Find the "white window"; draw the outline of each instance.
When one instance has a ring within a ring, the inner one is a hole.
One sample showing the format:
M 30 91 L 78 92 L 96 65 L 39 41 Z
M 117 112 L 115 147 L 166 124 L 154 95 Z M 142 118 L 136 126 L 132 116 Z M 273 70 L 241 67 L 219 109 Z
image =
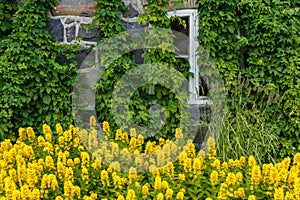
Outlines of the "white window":
M 175 40 L 177 48 L 179 42 L 179 50 L 176 54 L 176 57 L 180 59 L 184 59 L 188 61 L 190 65 L 189 71 L 195 75 L 193 77 L 189 76 L 189 97 L 188 104 L 209 105 L 213 103 L 202 91 L 201 81 L 203 81 L 199 75 L 199 68 L 197 65 L 197 60 L 198 58 L 196 52 L 199 45 L 197 41 L 198 29 L 198 18 L 196 9 L 187 9 L 185 10 L 179 10 L 168 12 L 168 17 L 177 16 L 181 18 L 181 19 L 185 21 L 184 27 L 185 28 L 177 28 L 181 30 L 177 30 L 176 24 L 171 24 L 172 30 L 180 32 L 188 36 L 184 37 L 184 41 L 180 41 L 176 36 Z

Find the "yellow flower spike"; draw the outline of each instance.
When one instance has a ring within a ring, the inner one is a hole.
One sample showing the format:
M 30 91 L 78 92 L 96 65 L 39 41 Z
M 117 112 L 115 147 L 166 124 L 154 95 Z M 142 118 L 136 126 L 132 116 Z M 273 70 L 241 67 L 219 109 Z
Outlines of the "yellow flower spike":
M 183 181 L 185 180 L 185 175 L 181 173 L 179 175 L 178 173 L 178 178 Z
M 154 189 L 156 190 L 160 190 L 161 188 L 161 177 L 160 176 L 156 176 L 155 178 Z
M 90 127 L 96 127 L 96 120 L 95 116 L 90 116 Z
M 181 200 L 185 199 L 184 198 L 184 193 L 182 192 L 178 192 L 176 196 L 176 199 Z
M 254 195 L 250 195 L 248 198 L 248 200 L 256 200 L 256 196 Z
M 149 188 L 148 184 L 146 184 L 142 186 L 142 192 L 143 196 L 147 196 L 149 193 Z
M 21 127 L 21 128 L 18 129 L 19 137 L 19 138 L 21 141 L 26 139 L 26 134 L 25 129 Z
M 137 140 L 139 144 L 139 145 L 143 145 L 144 143 L 144 139 L 143 135 L 139 134 L 137 138 Z
M 86 165 L 87 166 L 88 165 L 90 161 L 90 157 L 88 153 L 86 152 L 81 152 L 81 161 L 82 165 Z
M 252 167 L 251 176 L 251 184 L 256 185 L 258 185 L 260 183 L 261 179 L 261 175 L 260 166 L 256 165 Z
M 109 179 L 108 172 L 106 170 L 102 170 L 101 173 L 101 181 L 104 186 L 108 186 L 109 184 Z
M 274 200 L 284 200 L 284 194 L 282 186 L 281 188 L 275 188 L 274 196 Z
M 32 141 L 35 136 L 35 135 L 34 131 L 32 127 L 28 127 L 26 130 L 28 139 L 30 140 L 28 141 Z
M 64 131 L 63 135 L 66 142 L 70 142 L 72 139 L 72 134 L 71 130 L 66 130 L 68 131 Z
M 110 137 L 110 127 L 108 122 L 106 121 L 104 121 L 102 127 L 103 125 L 103 131 L 107 137 Z
M 164 180 L 164 181 L 161 182 L 161 189 L 165 190 L 169 188 L 169 186 L 168 182 Z
M 171 199 L 173 195 L 173 193 L 174 193 L 172 189 L 168 188 L 166 191 L 165 195 L 166 199 Z
M 115 139 L 116 141 L 121 140 L 122 140 L 122 138 L 123 134 L 121 129 L 118 129 L 116 132 Z
M 221 166 L 220 161 L 219 159 L 215 159 L 213 163 L 212 162 L 211 166 L 214 167 L 219 170 Z
M 250 155 L 248 161 L 248 166 L 251 168 L 256 165 L 256 161 L 254 157 L 255 156 Z
M 134 151 L 137 145 L 137 139 L 135 137 L 131 137 L 129 144 L 130 147 L 128 148 L 132 151 Z
M 87 181 L 85 182 L 88 183 L 89 177 L 89 173 L 87 168 L 83 166 L 82 168 L 81 175 L 82 179 Z
M 53 160 L 51 156 L 46 156 L 45 163 L 45 167 L 46 167 L 50 169 L 55 169 L 54 161 Z
M 229 185 L 235 185 L 236 183 L 236 177 L 234 173 L 230 172 L 229 172 L 226 178 L 226 184 Z
M 54 151 L 53 146 L 50 142 L 46 141 L 48 142 L 45 142 L 44 146 L 43 151 L 49 154 L 50 155 L 54 154 L 53 153 L 53 149 Z
M 127 132 L 123 132 L 122 137 L 122 142 L 126 143 L 130 142 L 129 141 L 128 133 Z
M 81 190 L 79 186 L 74 186 L 73 188 L 74 194 L 78 197 L 80 197 Z
M 207 149 L 209 153 L 212 149 L 216 148 L 215 147 L 215 141 L 213 137 L 209 137 L 207 140 Z
M 63 133 L 63 129 L 60 123 L 56 124 L 56 132 L 58 135 L 62 135 Z
M 122 195 L 118 195 L 118 196 L 117 200 L 125 200 L 125 197 Z
M 64 198 L 60 196 L 56 196 L 55 200 L 64 200 Z
M 203 164 L 203 162 L 200 158 L 196 157 L 195 159 L 194 157 L 193 163 L 193 167 L 194 175 L 196 176 L 200 175 L 202 166 Z
M 130 128 L 130 137 L 136 137 L 136 129 L 134 128 Z
M 218 172 L 214 170 L 213 170 L 210 175 L 210 181 L 213 186 L 217 184 L 218 180 Z
M 213 200 L 213 199 L 209 197 L 204 200 Z
M 178 139 L 182 139 L 183 137 L 182 130 L 180 128 L 176 128 L 175 131 L 175 138 Z
M 132 189 L 128 189 L 126 197 L 126 200 L 135 200 L 136 198 L 135 191 Z
M 135 168 L 134 167 L 130 167 L 129 172 L 128 178 L 131 185 L 132 181 L 137 179 L 137 172 Z
M 241 172 L 237 172 L 236 175 L 236 179 L 237 183 L 241 183 L 243 179 L 243 174 Z
M 299 152 L 295 154 L 293 160 L 293 164 L 296 165 L 298 164 L 299 166 L 300 162 L 300 153 Z
M 159 200 L 164 200 L 164 196 L 163 193 L 159 193 L 158 195 L 157 193 L 156 199 Z

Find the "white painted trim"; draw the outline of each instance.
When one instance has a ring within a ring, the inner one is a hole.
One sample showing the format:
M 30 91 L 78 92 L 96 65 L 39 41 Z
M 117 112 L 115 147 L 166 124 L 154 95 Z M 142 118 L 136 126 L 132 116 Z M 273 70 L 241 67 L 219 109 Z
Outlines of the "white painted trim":
M 212 105 L 212 101 L 206 97 L 200 96 L 199 95 L 199 68 L 197 64 L 197 60 L 198 58 L 197 53 L 196 53 L 199 46 L 198 41 L 197 43 L 198 27 L 199 20 L 198 18 L 197 9 L 185 9 L 181 10 L 177 10 L 168 12 L 167 16 L 170 17 L 174 16 L 185 17 L 189 17 L 189 30 L 190 28 L 189 37 L 189 53 L 188 60 L 191 66 L 190 70 L 194 75 L 194 77 L 189 77 L 189 98 L 188 103 L 190 104 L 207 105 Z

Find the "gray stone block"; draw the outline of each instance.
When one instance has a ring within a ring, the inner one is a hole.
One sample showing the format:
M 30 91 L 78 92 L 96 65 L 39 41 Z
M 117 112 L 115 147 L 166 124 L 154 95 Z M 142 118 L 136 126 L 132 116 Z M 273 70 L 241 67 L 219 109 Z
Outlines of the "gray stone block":
M 84 41 L 90 41 L 97 42 L 99 40 L 98 29 L 97 27 L 91 27 L 91 29 L 89 30 L 86 29 L 81 25 L 79 28 L 78 36 L 81 36 L 82 37 Z
M 122 13 L 124 18 L 131 18 L 135 17 L 139 14 L 137 10 L 135 10 L 135 8 L 131 5 L 133 4 L 129 4 L 126 10 Z
M 66 32 L 67 42 L 71 42 L 71 41 L 75 40 L 76 29 L 75 26 L 70 26 L 72 27 L 68 27 L 66 28 Z
M 50 33 L 54 36 L 54 40 L 56 41 L 63 42 L 63 28 L 64 28 L 62 24 L 60 19 L 50 19 L 50 20 L 47 24 L 47 28 Z

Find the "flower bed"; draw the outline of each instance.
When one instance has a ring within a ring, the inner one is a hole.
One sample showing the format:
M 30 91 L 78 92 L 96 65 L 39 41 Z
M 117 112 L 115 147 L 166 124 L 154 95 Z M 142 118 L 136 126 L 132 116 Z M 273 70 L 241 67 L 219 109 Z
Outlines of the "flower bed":
M 140 162 L 141 168 L 149 170 L 142 173 L 136 168 L 130 167 L 128 172 L 122 170 L 118 162 L 112 162 L 109 166 L 99 160 L 95 152 L 90 149 L 98 146 L 100 141 L 96 139 L 93 120 L 89 131 L 79 129 L 73 126 L 63 132 L 60 124 L 56 124 L 56 130 L 52 131 L 48 125 L 43 125 L 43 135 L 37 137 L 32 128 L 19 128 L 19 138 L 15 145 L 9 140 L 2 141 L 0 149 L 0 194 L 2 199 L 116 199 L 120 200 L 147 199 L 208 199 L 300 199 L 300 179 L 299 175 L 300 165 L 300 153 L 296 154 L 293 159 L 285 158 L 281 163 L 258 165 L 252 155 L 247 159 L 243 156 L 238 160 L 230 160 L 223 162 L 218 159 L 213 138 L 209 138 L 207 142 L 207 152 L 201 151 L 197 154 L 192 143 L 188 145 L 175 162 L 169 162 L 160 168 L 158 157 L 152 163 Z M 160 139 L 157 143 L 149 141 L 144 145 L 144 138 L 133 130 L 128 134 L 118 130 L 114 139 L 110 139 L 110 144 L 119 147 L 116 154 L 121 155 L 123 151 L 135 153 L 136 158 L 146 152 L 155 152 L 169 145 L 165 152 L 178 151 L 176 140 L 184 135 L 177 129 L 175 141 Z M 110 134 L 109 125 L 105 122 L 103 129 L 108 140 Z M 84 148 L 87 143 L 92 144 Z

